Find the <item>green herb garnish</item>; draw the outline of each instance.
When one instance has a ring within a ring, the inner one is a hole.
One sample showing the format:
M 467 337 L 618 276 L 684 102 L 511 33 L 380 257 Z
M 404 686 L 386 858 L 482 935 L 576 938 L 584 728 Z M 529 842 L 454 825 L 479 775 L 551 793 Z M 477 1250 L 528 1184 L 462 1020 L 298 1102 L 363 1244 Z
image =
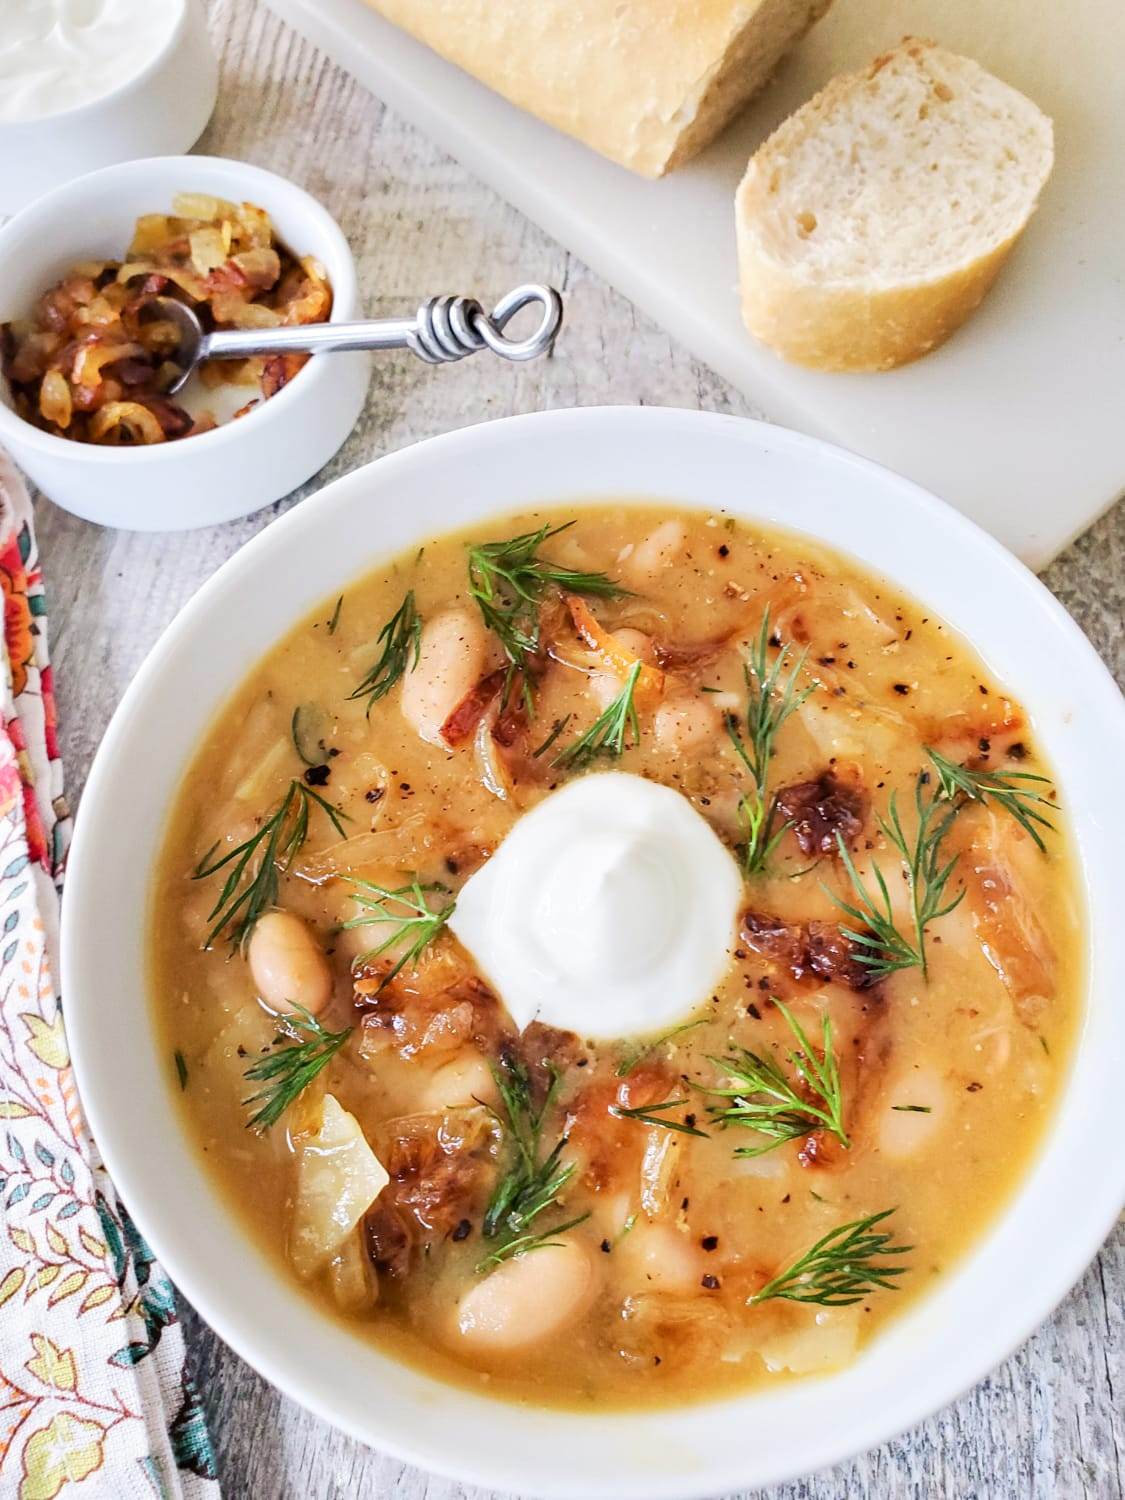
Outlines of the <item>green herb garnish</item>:
M 914 1247 L 895 1245 L 891 1233 L 874 1229 L 895 1210 L 889 1209 L 831 1230 L 795 1261 L 747 1300 L 750 1306 L 776 1299 L 834 1307 L 854 1304 L 879 1289 L 897 1289 L 895 1279 L 910 1268 L 889 1263 L 884 1258 L 908 1253 Z
M 664 1117 L 662 1112 L 686 1105 L 689 1101 L 684 1098 L 674 1098 L 646 1106 L 630 1107 L 611 1105 L 608 1112 L 616 1118 L 632 1120 L 678 1133 L 703 1138 L 709 1138 L 707 1133 L 693 1124 Z
M 377 986 L 379 991 L 390 983 L 405 966 L 419 957 L 437 938 L 452 916 L 456 903 L 455 898 L 439 909 L 431 908 L 426 897 L 436 891 L 448 895 L 448 888 L 437 882 L 422 884 L 417 879 L 397 888 L 389 888 L 355 877 L 348 877 L 355 899 L 365 913 L 340 924 L 343 931 L 376 924 L 389 924 L 393 929 L 383 941 L 356 960 L 357 964 L 379 957 L 388 949 L 402 942 L 409 944 Z
M 210 949 L 216 937 L 226 928 L 233 949 L 245 945 L 262 914 L 277 904 L 280 874 L 286 872 L 307 839 L 311 804 L 321 807 L 342 839 L 346 835 L 340 819 L 346 816 L 308 785 L 294 778 L 277 809 L 265 819 L 255 833 L 220 858 L 213 859 L 218 843 L 211 848 L 194 870 L 192 879 L 205 879 L 229 867 L 229 871 L 218 898 L 207 919 L 213 923 L 202 946 Z
M 564 731 L 573 714 L 568 712 L 564 717 L 555 720 L 551 730 L 546 738 L 532 753 L 533 758 L 540 758 L 550 749 Z
M 327 622 L 327 630 L 329 635 L 334 635 L 338 626 L 344 597 L 342 594 L 337 600 L 331 617 Z
M 766 1145 L 739 1148 L 733 1153 L 738 1157 L 756 1157 L 822 1128 L 836 1136 L 846 1150 L 850 1144 L 843 1122 L 843 1105 L 838 1063 L 834 1050 L 831 1021 L 826 1012 L 822 1018 L 822 1056 L 818 1058 L 801 1025 L 784 1004 L 775 998 L 772 1002 L 782 1014 L 798 1046 L 787 1054 L 787 1061 L 798 1077 L 795 1084 L 774 1059 L 739 1047 L 734 1055 L 709 1059 L 736 1083 L 734 1087 L 703 1091 L 729 1102 L 708 1107 L 710 1115 L 721 1128 L 747 1127 L 768 1138 Z
M 419 662 L 422 621 L 416 608 L 413 590 L 409 590 L 394 614 L 383 626 L 374 645 L 382 648 L 381 654 L 357 687 L 348 697 L 353 700 L 366 697 L 368 716 L 375 703 L 387 695 L 412 664 L 415 668 Z
M 920 967 L 924 977 L 929 977 L 924 936 L 928 924 L 953 911 L 964 897 L 964 888 L 947 902 L 944 895 L 958 856 L 942 863 L 942 845 L 958 809 L 944 804 L 940 793 L 927 800 L 923 795 L 925 772 L 918 779 L 915 789 L 917 824 L 913 842 L 906 838 L 893 792 L 889 802 L 889 820 L 880 816 L 876 821 L 884 835 L 902 857 L 910 899 L 912 930 L 910 938 L 897 930 L 887 883 L 877 863 L 872 865 L 878 894 L 870 893 L 858 873 L 840 832 L 836 836 L 842 863 L 856 894 L 857 905 L 850 904 L 823 887 L 843 912 L 860 925 L 855 929 L 841 927 L 841 933 L 859 948 L 859 959 L 873 976 L 882 977 L 897 970 Z M 947 807 L 944 816 L 938 815 L 940 806 Z
M 621 692 L 583 735 L 569 745 L 553 758 L 551 765 L 575 768 L 584 767 L 601 754 L 617 758 L 624 752 L 627 733 L 631 734 L 634 745 L 638 742 L 640 733 L 635 701 L 635 689 L 643 665 L 639 660 L 631 667 Z
M 512 1153 L 509 1164 L 497 1183 L 486 1209 L 483 1221 L 483 1236 L 492 1240 L 505 1233 L 510 1240 L 495 1253 L 501 1257 L 523 1252 L 507 1248 L 513 1240 L 534 1241 L 537 1237 L 528 1233 L 533 1221 L 556 1202 L 576 1170 L 576 1163 L 563 1163 L 561 1159 L 568 1140 L 563 1134 L 546 1155 L 542 1157 L 542 1137 L 545 1120 L 557 1095 L 562 1075 L 548 1064 L 549 1083 L 541 1105 L 535 1105 L 531 1080 L 525 1065 L 517 1059 L 502 1056 L 500 1065 L 491 1068 L 501 1100 L 504 1115 L 494 1113 Z M 528 1242 L 521 1249 L 533 1248 Z
M 645 1058 L 674 1037 L 705 1024 L 708 1018 L 705 1017 L 680 1025 L 637 1047 L 619 1062 L 615 1071 L 617 1077 L 625 1077 Z
M 901 1112 L 912 1112 L 928 1114 L 932 1112 L 931 1107 L 913 1104 L 899 1105 L 891 1106 L 892 1111 Z
M 185 1058 L 180 1050 L 176 1049 L 174 1053 L 174 1062 L 180 1089 L 182 1091 L 186 1089 L 188 1082 L 188 1070 Z
M 743 872 L 750 877 L 762 871 L 789 825 L 773 830 L 777 802 L 767 792 L 769 767 L 777 735 L 786 720 L 801 706 L 815 689 L 812 685 L 798 692 L 797 684 L 807 656 L 807 648 L 790 661 L 790 646 L 783 646 L 771 664 L 769 660 L 770 633 L 769 608 L 763 614 L 758 636 L 743 669 L 749 699 L 745 722 L 745 740 L 736 716 L 727 716 L 727 728 L 733 746 L 753 780 L 752 790 L 740 799 L 739 812 L 747 836 L 743 848 Z
M 575 594 L 614 598 L 627 593 L 604 573 L 575 571 L 538 556 L 542 545 L 576 523 L 572 521 L 552 528 L 548 525 L 503 541 L 475 545 L 469 548 L 468 567 L 470 594 L 476 600 L 486 627 L 494 633 L 509 662 L 502 703 L 505 707 L 517 676 L 521 677 L 523 701 L 529 714 L 533 707 L 530 663 L 540 652 L 540 605 L 549 586 Z
M 247 1107 L 258 1106 L 248 1121 L 248 1127 L 263 1133 L 274 1125 L 342 1047 L 354 1028 L 332 1033 L 325 1029 L 314 1016 L 302 1007 L 294 1005 L 293 1015 L 284 1016 L 282 1024 L 290 1041 L 256 1060 L 244 1073 L 247 1080 L 265 1085 L 262 1089 L 243 1101 Z
M 1008 813 L 1030 836 L 1042 852 L 1047 850 L 1039 826 L 1055 832 L 1054 824 L 1038 810 L 1037 806 L 1054 807 L 1050 799 L 1031 788 L 1031 783 L 1047 787 L 1052 785 L 1050 778 L 1025 772 L 975 769 L 950 761 L 931 748 L 926 746 L 926 752 L 938 773 L 941 796 L 958 805 L 965 801 L 994 802 Z
M 477 1263 L 474 1269 L 478 1273 L 482 1273 L 510 1259 L 517 1258 L 540 1249 L 560 1245 L 560 1241 L 554 1238 L 590 1219 L 590 1213 L 586 1212 L 541 1234 L 529 1233 L 510 1240 Z
M 625 1221 L 621 1229 L 611 1242 L 614 1249 L 630 1232 L 635 1226 L 638 1217 L 636 1213 L 631 1213 Z

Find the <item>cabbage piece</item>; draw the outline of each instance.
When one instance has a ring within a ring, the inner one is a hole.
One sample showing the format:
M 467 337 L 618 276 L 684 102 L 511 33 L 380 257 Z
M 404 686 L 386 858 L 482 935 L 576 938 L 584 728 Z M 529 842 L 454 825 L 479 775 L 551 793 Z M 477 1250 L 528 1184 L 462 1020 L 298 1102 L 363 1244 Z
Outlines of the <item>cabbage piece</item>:
M 377 1274 L 363 1243 L 363 1231 L 358 1229 L 347 1237 L 329 1263 L 327 1277 L 334 1301 L 339 1309 L 346 1314 L 356 1315 L 370 1310 L 377 1303 L 379 1288 Z
M 802 1310 L 786 1324 L 765 1336 L 758 1342 L 758 1353 L 770 1372 L 785 1370 L 798 1375 L 828 1372 L 843 1367 L 854 1358 L 858 1342 L 860 1309 L 856 1306 L 838 1308 L 818 1309 L 811 1318 Z
M 389 1180 L 389 1176 L 369 1146 L 356 1119 L 342 1108 L 333 1095 L 325 1094 L 319 1128 L 297 1140 L 297 1185 L 289 1248 L 290 1260 L 299 1274 L 306 1279 L 316 1274 L 337 1252 Z

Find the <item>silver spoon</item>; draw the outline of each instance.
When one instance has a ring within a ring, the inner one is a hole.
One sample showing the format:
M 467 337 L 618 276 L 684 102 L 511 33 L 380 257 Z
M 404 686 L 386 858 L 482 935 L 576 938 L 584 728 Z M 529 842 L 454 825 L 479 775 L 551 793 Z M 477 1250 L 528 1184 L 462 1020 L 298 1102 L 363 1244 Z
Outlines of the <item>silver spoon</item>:
M 342 351 L 407 349 L 428 363 L 453 362 L 486 347 L 504 359 L 521 363 L 551 350 L 562 322 L 562 296 L 551 287 L 527 283 L 506 294 L 488 315 L 476 300 L 461 296 L 436 297 L 422 304 L 414 318 L 282 326 L 266 329 L 205 331 L 193 309 L 173 297 L 157 296 L 145 304 L 144 316 L 173 322 L 180 331 L 180 343 L 170 360 L 180 371 L 166 393 L 173 394 L 183 386 L 194 368 L 206 359 L 234 359 L 285 353 L 326 353 Z M 536 303 L 543 309 L 538 326 L 524 339 L 509 339 L 503 330 L 519 311 Z

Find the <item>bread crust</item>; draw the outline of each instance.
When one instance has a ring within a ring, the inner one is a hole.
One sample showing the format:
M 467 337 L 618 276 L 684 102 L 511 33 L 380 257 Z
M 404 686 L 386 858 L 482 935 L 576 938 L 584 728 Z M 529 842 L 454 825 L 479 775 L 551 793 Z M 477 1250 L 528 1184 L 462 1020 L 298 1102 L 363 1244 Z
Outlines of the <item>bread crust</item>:
M 969 316 L 986 295 L 1037 206 L 1033 198 L 1012 233 L 975 256 L 939 274 L 881 287 L 867 283 L 835 283 L 802 278 L 799 271 L 769 255 L 759 231 L 759 218 L 767 209 L 775 161 L 771 146 L 804 115 L 816 122 L 829 113 L 835 101 L 855 87 L 857 78 L 872 79 L 895 54 L 877 57 L 863 74 L 837 77 L 776 132 L 752 158 L 734 200 L 743 322 L 751 334 L 790 362 L 825 371 L 870 372 L 887 370 L 920 358 L 943 343 Z M 900 49 L 912 56 L 933 45 L 908 38 Z
M 705 147 L 769 77 L 782 54 L 827 10 L 832 0 L 530 0 L 368 0 L 375 10 L 514 103 L 641 175 L 658 177 Z
M 912 362 L 939 346 L 968 318 L 990 289 L 1019 234 L 1013 235 L 988 253 L 932 280 L 883 290 L 820 285 L 798 281 L 765 256 L 738 209 L 737 228 L 742 317 L 748 331 L 788 361 L 828 372 L 879 372 Z

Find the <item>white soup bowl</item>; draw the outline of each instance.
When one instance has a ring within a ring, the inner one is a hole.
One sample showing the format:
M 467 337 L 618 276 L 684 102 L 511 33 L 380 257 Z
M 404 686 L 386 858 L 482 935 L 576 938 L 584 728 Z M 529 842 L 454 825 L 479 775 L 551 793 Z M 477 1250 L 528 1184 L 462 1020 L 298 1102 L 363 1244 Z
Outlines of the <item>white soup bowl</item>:
M 167 631 L 132 684 L 103 741 L 80 808 L 64 906 L 62 978 L 70 1039 L 88 1117 L 123 1197 L 178 1285 L 225 1341 L 283 1391 L 347 1432 L 401 1458 L 482 1486 L 552 1497 L 676 1500 L 769 1484 L 837 1461 L 909 1427 L 981 1379 L 1046 1317 L 1093 1257 L 1125 1199 L 1125 1155 L 1105 1147 L 1119 1137 L 1120 1081 L 1125 1072 L 1125 950 L 1119 940 L 1125 818 L 1119 783 L 1125 758 L 1125 704 L 1103 664 L 1062 607 L 1024 566 L 957 512 L 887 470 L 819 442 L 754 422 L 669 409 L 567 410 L 502 420 L 426 441 L 340 479 L 258 535 L 204 586 Z M 609 497 L 649 498 L 794 528 L 847 552 L 936 611 L 979 651 L 990 673 L 1022 702 L 1058 778 L 1061 802 L 1079 849 L 1089 935 L 1087 1013 L 1047 1137 L 1011 1200 L 969 1253 L 838 1373 L 715 1402 L 628 1412 L 517 1408 L 425 1376 L 320 1314 L 248 1236 L 190 1141 L 172 1097 L 175 1070 L 158 1045 L 144 959 L 150 890 L 170 805 L 212 719 L 262 655 L 319 601 L 338 596 L 359 574 L 436 533 L 551 503 L 577 507 Z

